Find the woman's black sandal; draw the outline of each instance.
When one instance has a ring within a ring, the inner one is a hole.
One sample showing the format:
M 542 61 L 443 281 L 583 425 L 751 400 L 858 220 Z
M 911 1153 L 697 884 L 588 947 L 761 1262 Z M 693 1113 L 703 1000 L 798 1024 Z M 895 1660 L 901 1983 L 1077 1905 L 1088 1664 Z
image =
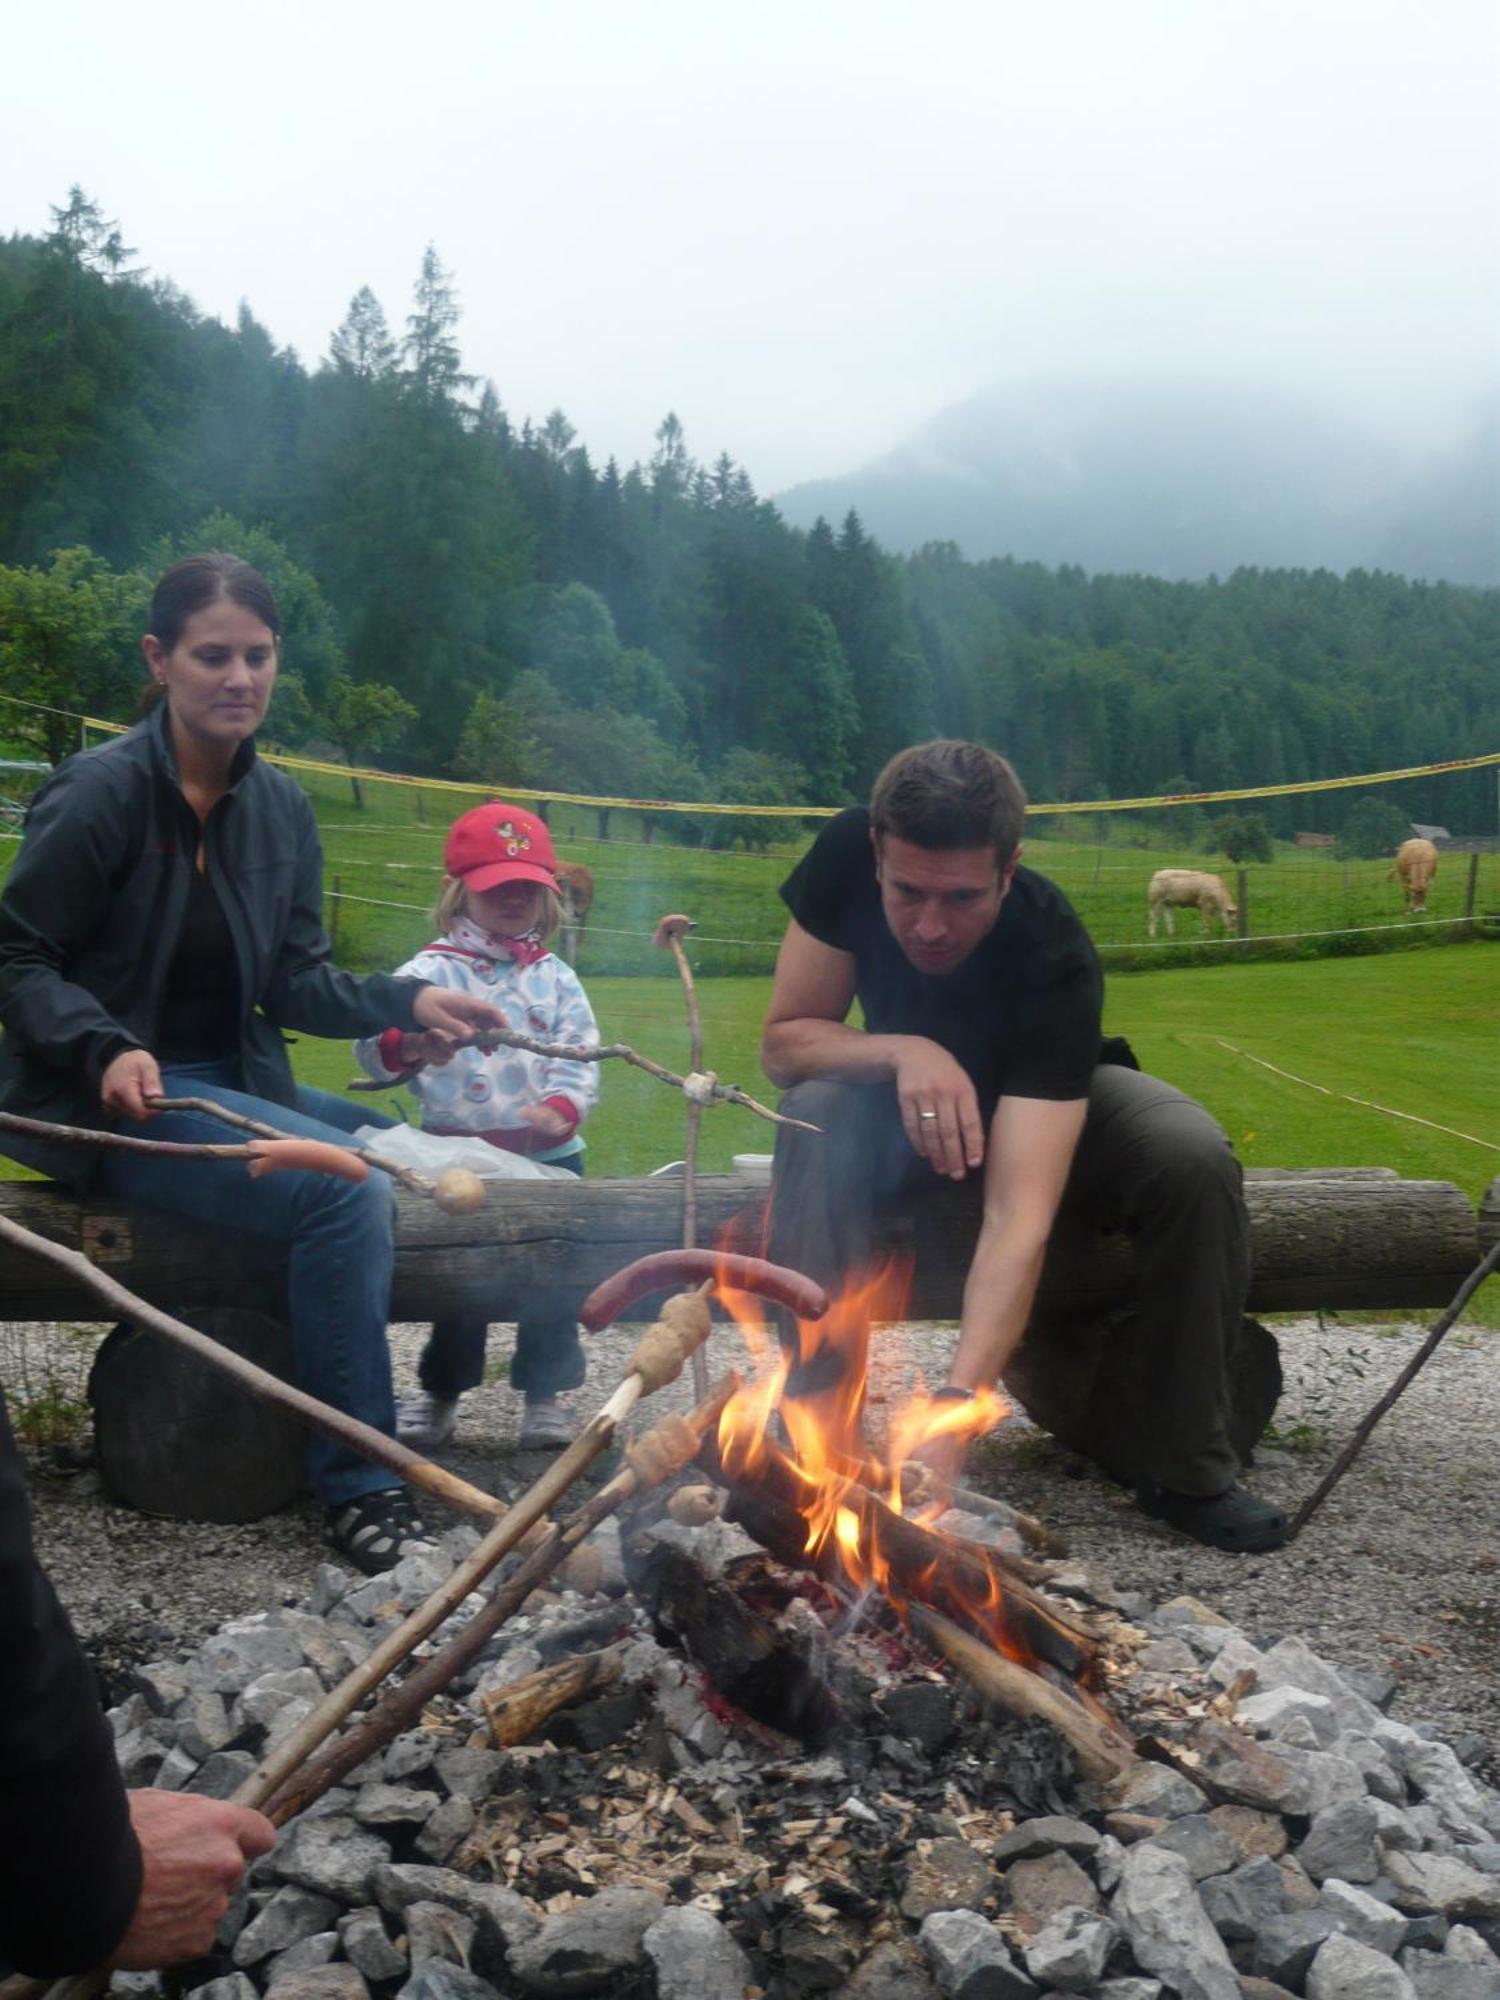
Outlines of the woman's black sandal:
M 405 1486 L 376 1490 L 328 1511 L 328 1535 L 335 1549 L 364 1574 L 374 1576 L 391 1570 L 399 1560 L 405 1543 L 430 1539 L 427 1529 L 417 1513 Z
M 1288 1523 L 1281 1509 L 1257 1498 L 1236 1483 L 1217 1496 L 1188 1495 L 1157 1487 L 1140 1488 L 1136 1499 L 1142 1510 L 1203 1544 L 1230 1553 L 1261 1553 L 1281 1547 L 1286 1539 Z

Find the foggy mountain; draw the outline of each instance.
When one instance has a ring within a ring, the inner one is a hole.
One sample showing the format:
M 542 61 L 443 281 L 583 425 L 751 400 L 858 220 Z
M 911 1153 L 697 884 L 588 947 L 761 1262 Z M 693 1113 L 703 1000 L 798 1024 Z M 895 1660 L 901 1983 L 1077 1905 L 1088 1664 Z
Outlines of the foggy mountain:
M 821 514 L 835 526 L 852 507 L 879 542 L 905 552 L 932 541 L 955 541 L 970 560 L 999 556 L 1196 581 L 1245 566 L 1393 570 L 1399 574 L 1478 585 L 1500 585 L 1500 417 L 1491 411 L 1460 450 L 1424 456 L 1393 445 L 1293 398 L 1220 384 L 1123 380 L 1049 382 L 999 386 L 943 411 L 907 442 L 848 475 L 801 484 L 776 497 L 786 520 L 807 527 Z

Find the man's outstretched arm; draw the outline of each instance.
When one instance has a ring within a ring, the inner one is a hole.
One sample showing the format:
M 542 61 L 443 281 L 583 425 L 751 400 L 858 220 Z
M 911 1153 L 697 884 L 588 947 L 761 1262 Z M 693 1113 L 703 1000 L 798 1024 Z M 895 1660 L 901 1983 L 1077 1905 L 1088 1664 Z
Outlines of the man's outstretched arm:
M 780 948 L 761 1050 L 762 1068 L 780 1089 L 814 1078 L 895 1085 L 903 1126 L 913 1149 L 937 1171 L 957 1179 L 984 1161 L 984 1134 L 973 1084 L 949 1052 L 922 1035 L 872 1034 L 847 1025 L 846 1018 L 855 997 L 856 965 L 852 955 L 820 942 L 792 920 Z
M 1087 1099 L 1058 1101 L 1007 1096 L 1000 1101 L 991 1124 L 982 1225 L 966 1281 L 959 1339 L 949 1377 L 952 1385 L 970 1389 L 993 1385 L 1022 1337 L 1033 1304 L 1046 1249 L 1086 1115 Z

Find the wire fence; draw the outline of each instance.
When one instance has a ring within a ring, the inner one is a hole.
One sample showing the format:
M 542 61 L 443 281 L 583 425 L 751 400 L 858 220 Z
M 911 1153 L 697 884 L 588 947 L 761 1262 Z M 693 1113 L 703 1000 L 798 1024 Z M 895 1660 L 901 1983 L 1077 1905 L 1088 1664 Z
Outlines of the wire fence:
M 1034 809 L 1028 824 L 1025 860 L 1063 888 L 1108 963 L 1118 967 L 1211 962 L 1228 956 L 1298 957 L 1431 945 L 1479 935 L 1500 936 L 1500 837 L 1453 830 L 1459 846 L 1442 849 L 1424 911 L 1408 912 L 1401 883 L 1391 879 L 1391 858 L 1344 858 L 1330 845 L 1276 844 L 1274 860 L 1237 865 L 1204 849 L 1205 817 L 1197 801 L 1144 800 Z M 683 910 L 697 920 L 690 953 L 704 976 L 769 973 L 786 921 L 777 890 L 826 814 L 806 809 L 757 810 L 713 803 L 678 812 L 653 804 L 552 796 L 544 804 L 560 855 L 590 870 L 596 890 L 577 957 L 588 975 L 674 976 L 670 960 L 651 943 L 656 921 L 666 910 Z M 431 912 L 441 885 L 443 837 L 452 818 L 490 790 L 285 759 L 316 807 L 324 846 L 326 919 L 339 961 L 357 969 L 390 968 L 432 938 Z M 1161 867 L 1217 873 L 1238 910 L 1231 921 L 1179 909 L 1150 936 L 1147 885 Z M 0 872 L 18 840 L 25 801 L 47 769 L 21 758 L 0 762 Z M 1399 808 L 1403 780 L 1421 778 L 1429 802 L 1444 771 L 1468 771 L 1495 758 L 1473 758 L 1415 771 L 1327 781 L 1328 790 L 1386 782 L 1381 794 Z M 81 740 L 103 741 L 111 727 L 78 716 Z
M 1330 847 L 1276 843 L 1274 861 L 1237 866 L 1203 850 L 1201 827 L 1152 801 L 1139 809 L 1088 820 L 1038 811 L 1028 823 L 1025 860 L 1060 886 L 1078 910 L 1107 963 L 1117 967 L 1209 962 L 1228 956 L 1316 956 L 1439 943 L 1500 929 L 1500 838 L 1485 852 L 1442 852 L 1424 913 L 1407 913 L 1402 885 L 1391 879 L 1392 858 L 1344 859 Z M 697 920 L 689 950 L 704 976 L 769 974 L 787 919 L 777 891 L 822 820 L 794 813 L 773 819 L 669 818 L 656 808 L 551 801 L 547 816 L 561 856 L 589 868 L 596 890 L 577 958 L 589 975 L 672 976 L 671 962 L 651 943 L 656 921 L 667 910 L 683 910 Z M 355 806 L 350 778 L 298 771 L 317 808 L 325 845 L 329 919 L 344 963 L 390 966 L 429 939 L 446 826 L 466 801 L 362 778 L 363 805 Z M 1172 866 L 1218 873 L 1239 912 L 1227 926 L 1192 909 L 1173 912 L 1173 931 L 1149 935 L 1148 885 L 1155 870 Z M 703 844 L 724 839 L 726 823 L 736 828 L 733 847 Z

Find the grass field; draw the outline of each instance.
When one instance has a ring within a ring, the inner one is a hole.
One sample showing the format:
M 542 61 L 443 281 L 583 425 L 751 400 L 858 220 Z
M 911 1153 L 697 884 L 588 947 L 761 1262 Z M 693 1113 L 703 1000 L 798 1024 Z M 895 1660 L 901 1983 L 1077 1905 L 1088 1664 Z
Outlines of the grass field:
M 1476 1199 L 1500 1165 L 1500 948 L 1479 941 L 1449 950 L 1291 963 L 1250 963 L 1111 977 L 1106 1025 L 1130 1038 L 1143 1066 L 1198 1097 L 1225 1125 L 1247 1165 L 1389 1165 L 1409 1177 L 1451 1179 Z M 683 1123 L 681 1095 L 623 1064 L 607 1064 L 601 1104 L 588 1126 L 590 1172 L 634 1175 L 681 1156 Z M 678 1071 L 688 1066 L 682 991 L 668 967 L 652 978 L 587 980 L 605 1040 L 623 1040 Z M 707 1065 L 762 1098 L 773 1095 L 760 1075 L 757 1051 L 769 980 L 725 977 L 700 986 Z M 726 1106 L 706 1114 L 703 1137 L 704 1167 L 722 1171 L 734 1153 L 770 1151 L 771 1128 L 746 1111 Z M 301 1042 L 294 1053 L 299 1075 L 326 1088 L 341 1089 L 354 1068 L 343 1045 Z M 392 1107 L 400 1092 L 371 1100 Z
M 693 961 L 707 978 L 770 972 L 784 916 L 776 891 L 819 822 L 766 822 L 778 837 L 765 852 L 718 852 L 651 838 L 641 814 L 612 808 L 603 840 L 596 809 L 557 805 L 550 820 L 561 853 L 592 868 L 598 889 L 580 969 L 592 976 L 646 972 L 652 965 L 651 931 L 663 910 L 684 909 L 698 920 Z M 365 809 L 356 808 L 347 779 L 308 777 L 322 827 L 340 958 L 353 966 L 392 966 L 426 940 L 428 911 L 439 885 L 443 830 L 469 798 L 410 785 L 365 785 Z M 1468 905 L 1470 856 L 1443 856 L 1429 904 L 1430 926 L 1404 915 L 1399 885 L 1386 881 L 1390 860 L 1341 861 L 1329 851 L 1280 843 L 1274 861 L 1245 869 L 1247 922 L 1257 953 L 1296 957 L 1445 939 Z M 1039 819 L 1028 834 L 1026 859 L 1064 888 L 1110 963 L 1211 965 L 1243 948 L 1214 937 L 1204 943 L 1197 912 L 1177 912 L 1177 941 L 1146 939 L 1146 888 L 1158 866 L 1188 866 L 1220 872 L 1235 894 L 1236 870 L 1184 843 L 1137 847 L 1072 839 L 1073 821 Z M 1500 916 L 1500 853 L 1477 857 L 1474 912 Z M 1116 841 L 1130 829 L 1124 819 L 1110 826 Z

